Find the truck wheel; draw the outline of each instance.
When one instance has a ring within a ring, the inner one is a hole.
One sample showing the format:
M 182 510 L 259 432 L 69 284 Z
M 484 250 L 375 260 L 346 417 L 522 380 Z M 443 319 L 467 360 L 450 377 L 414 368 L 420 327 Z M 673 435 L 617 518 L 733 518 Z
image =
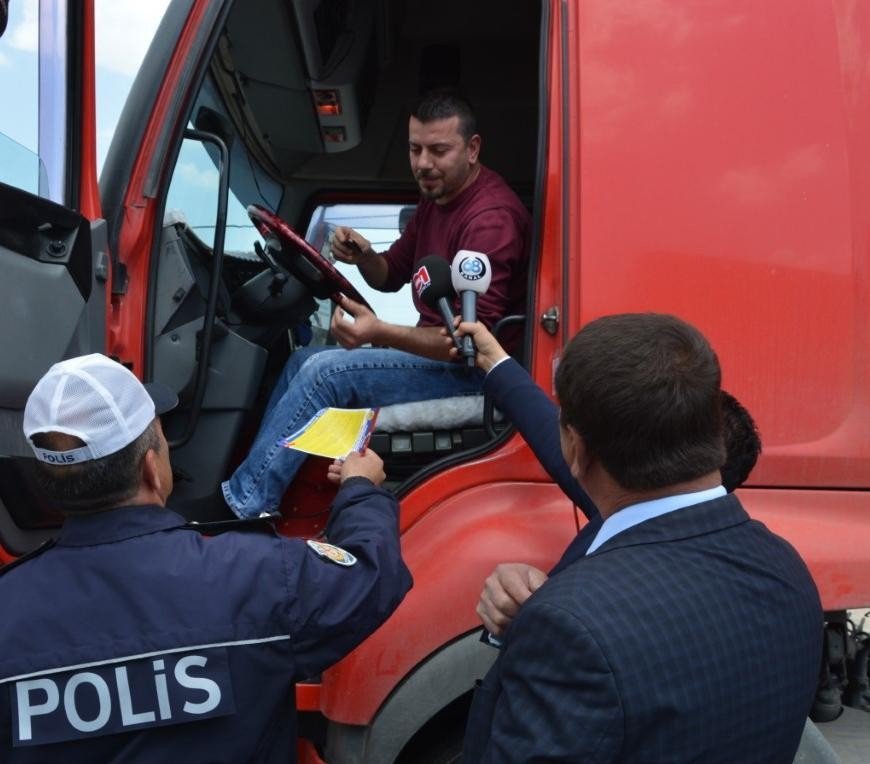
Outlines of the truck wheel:
M 421 764 L 458 764 L 461 759 L 462 753 L 462 743 L 463 739 L 462 734 L 451 734 L 448 738 L 444 740 L 435 747 L 421 754 L 418 760 Z
M 458 764 L 461 759 L 464 733 L 464 725 L 453 725 L 439 728 L 441 729 L 428 731 L 424 738 L 413 742 L 409 747 L 405 749 L 397 760 L 395 764 Z

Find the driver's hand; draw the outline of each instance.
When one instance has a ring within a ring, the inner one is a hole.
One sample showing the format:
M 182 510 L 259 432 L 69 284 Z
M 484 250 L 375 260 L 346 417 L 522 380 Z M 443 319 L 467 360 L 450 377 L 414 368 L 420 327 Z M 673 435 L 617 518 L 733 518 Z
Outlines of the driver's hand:
M 504 563 L 497 566 L 486 580 L 476 611 L 488 631 L 495 636 L 500 636 L 516 615 L 524 601 L 547 580 L 547 575 L 542 571 L 530 565 L 522 563 Z
M 335 258 L 341 262 L 357 265 L 374 253 L 370 242 L 353 229 L 348 227 L 338 226 L 334 229 L 331 241 L 331 251 Z
M 334 483 L 342 483 L 349 478 L 359 476 L 367 478 L 376 485 L 381 485 L 385 479 L 382 459 L 371 449 L 366 449 L 365 453 L 352 452 L 343 460 L 335 460 L 328 469 L 328 479 Z
M 347 297 L 342 295 L 340 305 L 336 306 L 331 322 L 330 331 L 338 343 L 347 349 L 353 349 L 368 343 L 378 344 L 378 333 L 382 323 L 369 308 Z

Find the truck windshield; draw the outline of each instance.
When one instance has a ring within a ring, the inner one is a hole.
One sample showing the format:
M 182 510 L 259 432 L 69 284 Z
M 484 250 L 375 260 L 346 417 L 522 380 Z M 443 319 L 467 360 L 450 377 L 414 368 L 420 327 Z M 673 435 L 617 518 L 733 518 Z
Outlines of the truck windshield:
M 36 153 L 10 137 L 4 133 L 0 133 L 0 182 L 16 187 L 33 194 L 39 194 L 40 182 L 44 185 L 47 179 L 45 168 Z
M 228 202 L 225 247 L 227 252 L 237 257 L 255 260 L 254 241 L 260 239 L 245 210 L 248 204 L 257 204 L 276 210 L 281 198 L 281 187 L 253 160 L 243 142 L 239 140 L 220 100 L 216 95 L 212 78 L 208 77 L 198 97 L 192 114 L 200 116 L 189 125 L 213 133 L 216 123 L 222 126 L 220 137 L 227 143 L 230 151 L 230 192 Z M 181 220 L 197 237 L 210 246 L 215 235 L 216 192 L 218 181 L 218 155 L 212 144 L 187 139 L 183 144 L 176 164 L 166 203 L 165 221 Z
M 40 172 L 46 178 L 38 156 L 38 131 L 39 45 L 36 3 L 12 3 L 8 9 L 8 18 L 4 33 L 0 39 L 0 182 L 37 194 L 40 186 Z

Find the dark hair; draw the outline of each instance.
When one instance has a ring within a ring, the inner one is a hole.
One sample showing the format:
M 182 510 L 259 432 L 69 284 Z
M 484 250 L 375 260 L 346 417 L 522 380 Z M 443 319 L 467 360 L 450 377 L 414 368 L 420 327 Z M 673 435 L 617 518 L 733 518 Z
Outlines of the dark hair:
M 437 89 L 428 92 L 417 102 L 411 111 L 411 115 L 423 123 L 450 118 L 456 115 L 459 119 L 458 131 L 466 143 L 476 134 L 477 130 L 476 118 L 472 107 L 468 100 L 452 89 Z
M 57 465 L 38 462 L 36 474 L 40 486 L 48 497 L 58 502 L 63 510 L 70 513 L 100 511 L 119 506 L 134 496 L 139 488 L 141 462 L 148 450 L 160 451 L 161 444 L 153 421 L 139 437 L 120 450 L 103 458 L 69 465 Z M 85 445 L 79 438 L 61 433 L 50 432 L 34 434 L 32 440 L 36 446 L 52 450 L 67 450 Z
M 697 478 L 720 468 L 724 460 L 720 399 L 720 368 L 714 351 L 699 331 L 679 318 L 661 313 L 611 315 L 588 323 L 568 344 L 555 375 L 556 390 L 562 409 L 562 423 L 573 427 L 582 438 L 588 451 L 624 489 L 635 490 L 654 490 Z
M 721 468 L 722 482 L 727 491 L 731 492 L 744 483 L 756 463 L 762 448 L 761 440 L 756 424 L 749 413 L 734 396 L 722 389 L 721 400 L 726 461 Z

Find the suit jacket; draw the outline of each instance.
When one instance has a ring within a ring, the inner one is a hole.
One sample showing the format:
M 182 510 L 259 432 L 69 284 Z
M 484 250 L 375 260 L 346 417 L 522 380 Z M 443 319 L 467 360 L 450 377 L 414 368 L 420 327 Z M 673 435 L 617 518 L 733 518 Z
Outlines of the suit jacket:
M 500 656 L 475 694 L 465 739 L 464 762 L 507 764 L 515 762 L 764 762 L 792 762 L 814 694 L 819 666 L 823 618 L 817 591 L 804 563 L 790 545 L 748 516 L 734 495 L 730 495 L 654 518 L 618 534 L 590 555 L 584 556 L 593 535 L 582 545 L 576 542 L 573 556 L 525 604 L 507 632 Z

